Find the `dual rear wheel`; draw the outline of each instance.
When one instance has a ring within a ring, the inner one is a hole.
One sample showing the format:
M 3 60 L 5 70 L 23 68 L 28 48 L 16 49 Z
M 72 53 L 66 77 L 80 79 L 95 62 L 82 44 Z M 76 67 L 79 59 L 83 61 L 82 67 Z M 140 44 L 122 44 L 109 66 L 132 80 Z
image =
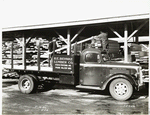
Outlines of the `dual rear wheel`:
M 26 93 L 27 94 L 35 92 L 38 86 L 38 83 L 37 79 L 36 79 L 31 75 L 25 75 L 21 76 L 19 80 L 18 85 L 19 88 L 22 93 Z
M 54 83 L 39 82 L 39 81 L 36 76 L 29 74 L 25 74 L 27 75 L 22 75 L 19 80 L 18 85 L 19 88 L 21 92 L 26 94 L 35 93 L 39 87 L 37 86 L 42 86 L 42 89 L 46 90 L 50 90 L 54 85 Z

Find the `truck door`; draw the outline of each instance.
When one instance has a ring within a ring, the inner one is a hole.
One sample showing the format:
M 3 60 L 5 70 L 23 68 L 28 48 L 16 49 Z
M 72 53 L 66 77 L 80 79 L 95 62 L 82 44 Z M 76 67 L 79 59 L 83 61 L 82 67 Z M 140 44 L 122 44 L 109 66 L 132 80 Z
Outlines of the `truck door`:
M 83 54 L 81 58 L 83 58 L 80 60 L 82 60 L 80 64 L 80 84 L 83 85 L 87 85 L 96 86 L 101 84 L 101 81 L 104 81 L 101 79 L 104 79 L 104 74 L 106 74 L 102 67 L 98 66 L 102 61 L 102 58 L 100 53 L 98 52 L 89 51 L 85 53 L 83 53 Z

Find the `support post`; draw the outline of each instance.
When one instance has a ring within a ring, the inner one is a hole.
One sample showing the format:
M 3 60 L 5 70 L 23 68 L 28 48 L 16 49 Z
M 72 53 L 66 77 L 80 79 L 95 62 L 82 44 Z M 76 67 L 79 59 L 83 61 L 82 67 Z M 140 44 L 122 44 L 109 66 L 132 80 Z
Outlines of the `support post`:
M 75 42 L 74 49 L 74 55 L 77 55 L 77 42 Z
M 124 62 L 128 62 L 128 47 L 127 43 L 128 43 L 127 39 L 128 37 L 127 24 L 125 24 L 124 35 Z
M 13 69 L 13 42 L 12 40 L 11 49 L 11 69 Z
M 38 49 L 37 56 L 37 61 L 38 71 L 40 71 L 40 40 L 38 40 L 37 43 L 38 47 L 37 45 Z
M 138 33 L 136 33 L 135 42 L 136 43 L 138 44 L 139 40 Z
M 70 34 L 70 29 L 68 29 L 67 34 L 67 55 L 70 55 L 71 53 L 71 47 Z
M 22 46 L 23 54 L 22 52 L 23 65 L 25 71 L 26 69 L 26 38 L 24 36 L 23 40 L 23 44 Z

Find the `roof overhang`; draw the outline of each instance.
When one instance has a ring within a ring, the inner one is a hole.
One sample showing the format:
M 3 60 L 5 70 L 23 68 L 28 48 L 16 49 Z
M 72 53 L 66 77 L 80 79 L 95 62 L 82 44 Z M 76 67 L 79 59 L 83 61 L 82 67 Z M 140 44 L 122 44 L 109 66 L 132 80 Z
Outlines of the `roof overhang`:
M 94 24 L 105 23 L 116 22 L 125 21 L 138 20 L 145 19 L 149 19 L 149 13 L 146 13 L 144 14 L 129 15 L 123 16 L 110 17 L 104 18 L 95 19 L 85 20 L 76 21 L 66 22 L 55 23 L 45 24 L 36 25 L 20 26 L 14 27 L 2 28 L 2 32 L 12 31 L 23 30 L 39 29 L 49 28 L 64 27 L 74 26 L 87 25 Z

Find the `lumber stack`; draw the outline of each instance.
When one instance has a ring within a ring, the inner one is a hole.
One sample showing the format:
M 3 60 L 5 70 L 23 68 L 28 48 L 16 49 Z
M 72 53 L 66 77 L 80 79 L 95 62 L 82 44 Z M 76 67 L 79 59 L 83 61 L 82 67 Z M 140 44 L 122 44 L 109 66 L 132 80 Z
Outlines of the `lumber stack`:
M 149 61 L 148 52 L 140 51 L 131 51 L 131 55 L 134 55 L 135 57 L 135 62 L 142 63 L 148 63 Z
M 109 53 L 116 53 L 116 55 L 119 51 L 119 45 L 117 41 L 109 40 L 108 43 L 108 49 Z
M 143 63 L 147 64 L 149 61 L 149 57 L 148 46 L 146 46 L 142 44 L 140 45 L 132 43 L 133 44 L 129 44 L 132 57 L 133 56 L 135 56 L 135 62 L 142 63 Z M 148 48 L 145 48 L 146 47 Z

